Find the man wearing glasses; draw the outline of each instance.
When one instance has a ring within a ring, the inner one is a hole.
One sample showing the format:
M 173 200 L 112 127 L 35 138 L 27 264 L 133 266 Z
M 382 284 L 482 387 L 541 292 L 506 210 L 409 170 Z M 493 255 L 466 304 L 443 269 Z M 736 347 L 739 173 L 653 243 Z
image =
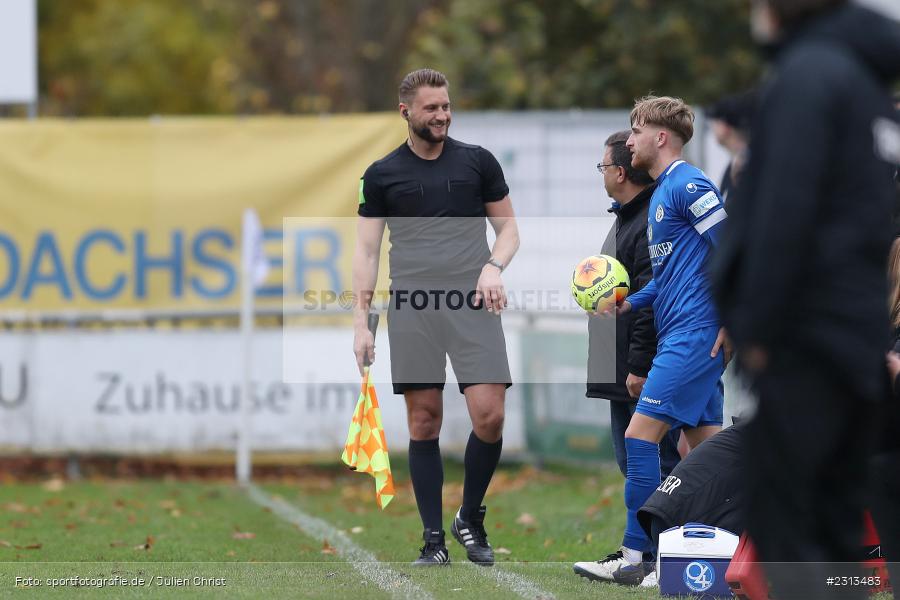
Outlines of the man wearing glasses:
M 652 306 L 627 314 L 618 320 L 589 318 L 589 345 L 587 397 L 606 399 L 610 404 L 610 422 L 616 460 L 622 474 L 626 476 L 626 455 L 624 435 L 633 414 L 657 348 L 657 339 Z M 633 292 L 643 287 L 652 277 L 647 235 L 648 206 L 656 184 L 647 171 L 631 167 L 632 153 L 625 145 L 631 132 L 626 130 L 615 133 L 606 140 L 603 160 L 597 167 L 603 177 L 604 187 L 613 202 L 609 211 L 617 218 L 602 247 L 602 253 L 616 257 L 628 272 Z M 625 562 L 620 550 L 601 560 L 575 563 L 575 573 L 592 580 L 613 581 L 613 573 Z M 663 480 L 679 462 L 678 433 L 670 431 L 660 443 L 660 466 Z M 615 364 L 615 381 L 611 382 L 605 366 Z

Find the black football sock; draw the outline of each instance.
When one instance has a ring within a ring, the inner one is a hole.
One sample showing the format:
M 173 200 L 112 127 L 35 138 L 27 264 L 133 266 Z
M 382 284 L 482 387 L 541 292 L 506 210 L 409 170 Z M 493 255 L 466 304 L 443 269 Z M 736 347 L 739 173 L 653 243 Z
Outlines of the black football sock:
M 465 452 L 464 462 L 465 472 L 462 509 L 459 516 L 468 521 L 481 505 L 494 472 L 500 458 L 502 447 L 502 438 L 494 443 L 487 443 L 478 438 L 473 431 L 470 435 Z
M 431 440 L 409 440 L 409 461 L 410 475 L 420 516 L 422 520 L 424 528 L 433 531 L 442 531 L 442 499 L 443 469 L 438 438 Z

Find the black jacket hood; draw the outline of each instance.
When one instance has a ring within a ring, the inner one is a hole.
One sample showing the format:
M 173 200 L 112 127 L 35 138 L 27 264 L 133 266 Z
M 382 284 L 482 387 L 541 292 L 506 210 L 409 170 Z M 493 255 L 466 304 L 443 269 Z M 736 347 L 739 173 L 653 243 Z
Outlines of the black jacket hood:
M 801 27 L 786 45 L 791 46 L 794 41 L 819 39 L 838 42 L 850 48 L 883 82 L 888 83 L 900 77 L 900 23 L 874 11 L 851 3 L 819 17 Z

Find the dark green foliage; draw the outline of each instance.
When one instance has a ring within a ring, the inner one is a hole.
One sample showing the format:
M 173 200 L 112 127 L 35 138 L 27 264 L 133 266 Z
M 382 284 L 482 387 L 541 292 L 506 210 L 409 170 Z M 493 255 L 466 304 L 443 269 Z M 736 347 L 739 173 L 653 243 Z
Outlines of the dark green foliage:
M 745 0 L 431 0 L 39 0 L 40 114 L 74 116 L 173 114 L 235 114 L 304 113 L 390 110 L 396 106 L 396 85 L 406 71 L 426 65 L 446 71 L 451 80 L 455 107 L 474 109 L 599 108 L 626 106 L 649 91 L 680 95 L 692 102 L 706 102 L 751 85 L 760 72 L 759 60 L 749 39 Z

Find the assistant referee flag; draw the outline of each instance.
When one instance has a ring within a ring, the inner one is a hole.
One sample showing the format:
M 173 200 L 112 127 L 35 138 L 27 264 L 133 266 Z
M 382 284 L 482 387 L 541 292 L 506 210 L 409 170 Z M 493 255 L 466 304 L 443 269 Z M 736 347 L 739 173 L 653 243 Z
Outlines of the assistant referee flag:
M 352 470 L 371 474 L 375 479 L 376 501 L 383 510 L 393 498 L 395 492 L 380 410 L 374 386 L 369 382 L 369 367 L 365 367 L 360 396 L 349 429 L 346 444 L 341 458 Z

